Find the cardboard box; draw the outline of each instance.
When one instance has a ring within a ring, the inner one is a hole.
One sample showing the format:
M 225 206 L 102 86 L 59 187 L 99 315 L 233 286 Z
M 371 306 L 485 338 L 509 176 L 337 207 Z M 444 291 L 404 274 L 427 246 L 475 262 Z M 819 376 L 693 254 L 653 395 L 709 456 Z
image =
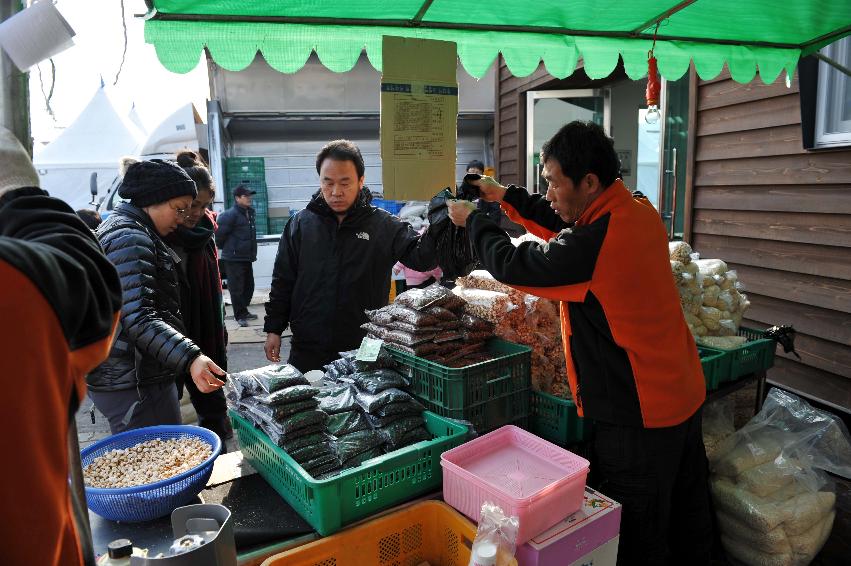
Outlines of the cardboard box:
M 455 186 L 455 175 L 458 102 L 458 86 L 456 77 L 457 61 L 456 44 L 451 42 L 384 36 L 382 49 L 383 71 L 381 83 L 381 117 L 380 132 L 384 198 L 390 200 L 429 200 L 443 188 Z
M 620 525 L 621 505 L 590 488 L 586 487 L 582 508 L 548 530 L 536 536 L 516 550 L 518 566 L 551 566 L 574 565 L 615 566 L 617 558 L 617 546 Z

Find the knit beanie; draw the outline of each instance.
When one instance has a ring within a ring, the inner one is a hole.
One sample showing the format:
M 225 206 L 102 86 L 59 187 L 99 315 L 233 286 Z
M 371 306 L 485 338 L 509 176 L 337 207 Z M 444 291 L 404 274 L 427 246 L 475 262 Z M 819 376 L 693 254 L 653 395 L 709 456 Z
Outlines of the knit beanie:
M 39 187 L 39 178 L 26 151 L 12 132 L 4 127 L 0 127 L 0 196 L 9 191 L 25 187 Z
M 183 169 L 173 162 L 159 159 L 154 159 L 133 163 L 128 166 L 118 191 L 119 196 L 130 200 L 131 204 L 141 208 L 168 201 L 174 198 L 189 196 L 194 199 L 197 195 L 196 184 Z

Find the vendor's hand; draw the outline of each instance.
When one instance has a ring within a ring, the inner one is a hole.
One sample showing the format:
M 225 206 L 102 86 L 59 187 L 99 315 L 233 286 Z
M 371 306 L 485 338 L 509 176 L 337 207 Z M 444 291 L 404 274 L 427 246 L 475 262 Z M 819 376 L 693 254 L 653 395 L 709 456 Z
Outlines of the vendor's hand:
M 205 393 L 209 393 L 221 388 L 225 383 L 218 377 L 224 377 L 227 373 L 208 357 L 202 354 L 193 361 L 190 367 L 190 376 L 200 392 Z
M 281 335 L 274 333 L 268 333 L 264 346 L 264 349 L 267 359 L 272 362 L 280 362 L 281 360 L 280 356 L 281 342 Z
M 465 227 L 468 218 L 471 213 L 476 210 L 476 206 L 471 202 L 463 200 L 453 200 L 448 202 L 448 206 L 449 216 L 451 220 L 456 226 Z
M 479 187 L 480 196 L 482 200 L 489 202 L 501 202 L 503 199 L 507 189 L 490 176 L 482 176 L 479 180 L 470 181 L 471 184 Z

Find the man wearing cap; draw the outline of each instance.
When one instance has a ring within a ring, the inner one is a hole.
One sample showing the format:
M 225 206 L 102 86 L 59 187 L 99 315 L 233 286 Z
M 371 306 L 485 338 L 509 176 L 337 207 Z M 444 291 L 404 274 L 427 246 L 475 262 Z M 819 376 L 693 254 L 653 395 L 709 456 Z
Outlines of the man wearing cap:
M 219 215 L 216 236 L 217 245 L 222 249 L 221 260 L 224 264 L 228 288 L 230 293 L 234 316 L 240 326 L 245 327 L 249 325 L 248 321 L 259 318 L 247 310 L 254 291 L 253 263 L 257 257 L 256 227 L 255 222 L 256 213 L 252 206 L 252 197 L 257 192 L 243 185 L 238 185 L 234 191 L 235 205 Z

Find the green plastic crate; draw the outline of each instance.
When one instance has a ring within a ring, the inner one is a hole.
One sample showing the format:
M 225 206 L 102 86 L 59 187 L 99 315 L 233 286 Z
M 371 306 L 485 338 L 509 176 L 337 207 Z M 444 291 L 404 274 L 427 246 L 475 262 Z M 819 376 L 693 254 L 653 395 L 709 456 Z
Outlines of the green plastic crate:
M 494 359 L 461 368 L 451 368 L 392 348 L 392 344 L 387 344 L 389 354 L 403 366 L 400 370 L 411 382 L 411 391 L 429 410 L 444 416 L 470 421 L 480 435 L 507 424 L 528 425 L 531 358 L 531 348 L 499 339 L 491 339 L 487 345 L 488 352 L 502 355 Z
M 533 391 L 531 397 L 530 431 L 542 438 L 561 446 L 578 442 L 584 441 L 590 433 L 591 424 L 589 420 L 579 417 L 577 412 L 577 408 L 573 400 L 561 398 L 544 392 Z
M 716 390 L 722 382 L 728 381 L 724 361 L 724 354 L 719 351 L 699 346 L 698 351 L 699 353 L 707 390 L 710 391 Z
M 230 415 L 242 451 L 252 466 L 314 529 L 324 536 L 332 534 L 346 525 L 419 496 L 439 490 L 442 484 L 441 454 L 464 443 L 467 433 L 467 428 L 429 412 L 424 413 L 426 427 L 436 438 L 421 442 L 368 461 L 358 467 L 343 471 L 339 476 L 323 480 L 314 479 L 282 449 L 270 441 L 265 433 L 231 410 Z
M 741 327 L 737 335 L 746 337 L 748 341 L 741 346 L 731 350 L 723 350 L 700 345 L 700 347 L 723 355 L 719 363 L 719 371 L 722 376 L 722 381 L 731 381 L 750 374 L 770 369 L 774 364 L 776 342 L 771 339 L 763 338 L 763 331 Z

